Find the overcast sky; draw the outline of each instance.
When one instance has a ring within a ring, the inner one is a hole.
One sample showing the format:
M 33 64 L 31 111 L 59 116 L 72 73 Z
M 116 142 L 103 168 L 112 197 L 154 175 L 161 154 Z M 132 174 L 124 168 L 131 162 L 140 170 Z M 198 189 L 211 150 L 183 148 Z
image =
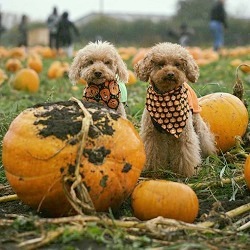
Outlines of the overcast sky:
M 70 15 L 70 19 L 74 21 L 92 12 L 97 12 L 101 10 L 101 9 L 105 12 L 117 12 L 134 13 L 157 14 L 173 14 L 175 10 L 176 6 L 177 0 L 0 0 L 0 8 L 1 12 L 5 12 L 12 13 L 20 15 L 24 14 L 28 15 L 31 20 L 38 20 L 42 21 L 47 19 L 48 15 L 51 13 L 53 6 L 57 6 L 60 15 L 64 11 L 68 11 Z M 250 17 L 250 9 L 249 4 L 250 0 L 226 0 L 226 9 L 228 13 L 235 16 L 239 16 Z

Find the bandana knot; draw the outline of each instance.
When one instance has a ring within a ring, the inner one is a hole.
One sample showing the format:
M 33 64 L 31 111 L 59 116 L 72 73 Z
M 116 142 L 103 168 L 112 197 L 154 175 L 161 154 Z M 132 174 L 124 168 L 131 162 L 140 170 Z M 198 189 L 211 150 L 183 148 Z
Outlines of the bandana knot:
M 175 89 L 163 94 L 158 94 L 153 88 L 150 84 L 147 90 L 146 103 L 146 107 L 151 117 L 152 121 L 154 125 L 160 132 L 165 133 L 169 133 L 173 135 L 178 139 L 186 124 L 189 114 L 190 109 L 188 99 L 187 88 L 183 85 Z
M 95 84 L 90 84 L 84 89 L 83 100 L 91 102 L 96 102 L 101 103 L 107 106 L 112 109 L 117 109 L 119 105 L 120 101 L 120 91 L 118 83 L 114 80 L 112 81 L 106 81 L 103 83 L 97 85 Z

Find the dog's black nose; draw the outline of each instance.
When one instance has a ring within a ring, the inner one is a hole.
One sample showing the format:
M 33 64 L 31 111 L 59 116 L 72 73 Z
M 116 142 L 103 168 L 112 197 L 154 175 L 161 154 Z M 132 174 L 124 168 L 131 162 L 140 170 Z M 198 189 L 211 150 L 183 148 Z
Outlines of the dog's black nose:
M 102 72 L 96 71 L 94 74 L 95 76 L 99 78 L 100 76 L 101 78 Z
M 174 79 L 174 73 L 173 72 L 169 72 L 167 75 L 167 79 L 169 80 Z

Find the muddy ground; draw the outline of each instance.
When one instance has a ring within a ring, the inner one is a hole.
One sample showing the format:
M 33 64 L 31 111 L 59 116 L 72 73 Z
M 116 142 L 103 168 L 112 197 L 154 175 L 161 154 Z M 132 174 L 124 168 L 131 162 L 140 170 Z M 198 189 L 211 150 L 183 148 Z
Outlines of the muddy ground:
M 43 218 L 43 215 L 37 213 L 28 206 L 24 204 L 19 200 L 14 200 L 0 203 L 0 250 L 11 250 L 20 249 L 17 244 L 26 236 L 22 236 L 29 233 L 29 229 L 23 228 L 20 232 L 20 224 L 18 230 L 13 224 L 11 225 L 4 226 L 3 220 L 17 218 L 16 216 L 21 215 L 26 217 Z M 173 237 L 169 240 L 169 248 L 165 249 L 249 249 L 250 241 L 245 239 L 247 235 L 249 236 L 250 229 L 239 236 L 237 233 L 228 235 L 218 235 L 213 238 L 199 234 L 194 237 L 189 236 L 187 233 L 181 234 L 179 238 Z M 217 220 L 217 228 L 223 228 L 225 227 L 230 228 L 234 222 L 240 219 L 239 217 L 232 219 L 222 216 L 225 212 L 233 209 L 245 204 L 250 203 L 250 192 L 247 188 L 239 194 L 236 201 L 223 200 L 219 202 L 213 202 L 202 195 L 199 195 L 200 206 L 199 213 L 196 221 L 197 223 L 205 219 L 206 220 L 210 216 Z M 44 246 L 38 249 L 47 249 L 51 250 L 64 249 L 66 250 L 71 249 L 107 249 L 105 244 L 89 238 L 82 237 L 82 238 L 75 240 L 74 239 L 66 244 L 58 240 L 53 241 L 48 245 Z M 0 185 L 0 197 L 13 194 L 12 188 L 7 185 Z M 114 249 L 120 249 L 121 247 L 113 245 Z M 146 249 L 151 249 L 151 247 L 147 245 Z M 242 217 L 247 217 L 247 214 L 243 214 Z M 144 249 L 139 247 L 138 247 L 138 249 Z

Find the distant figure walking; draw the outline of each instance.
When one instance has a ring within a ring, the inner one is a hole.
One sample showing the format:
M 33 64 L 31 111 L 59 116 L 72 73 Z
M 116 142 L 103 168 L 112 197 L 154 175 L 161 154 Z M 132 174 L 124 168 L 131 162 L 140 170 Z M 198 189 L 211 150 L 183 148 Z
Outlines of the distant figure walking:
M 55 8 L 54 6 L 53 11 L 49 16 L 47 20 L 47 23 L 49 31 L 49 44 L 50 48 L 55 49 L 57 46 L 57 30 L 59 19 L 59 18 L 56 6 Z
M 225 0 L 218 0 L 213 7 L 211 11 L 210 20 L 210 28 L 212 32 L 214 41 L 213 43 L 213 47 L 215 51 L 218 51 L 224 44 L 224 28 L 227 28 L 226 12 L 224 6 L 224 4 Z
M 57 35 L 58 43 L 58 49 L 61 48 L 62 48 L 65 50 L 68 57 L 72 57 L 73 55 L 73 35 L 79 36 L 79 32 L 73 22 L 68 19 L 68 12 L 64 12 L 62 15 L 58 24 L 58 31 Z
M 27 38 L 28 32 L 27 21 L 27 17 L 26 15 L 22 15 L 20 25 L 19 23 L 18 30 L 19 31 L 18 38 L 18 47 L 25 46 L 23 47 L 27 47 L 28 43 Z
M 190 36 L 194 35 L 194 33 L 195 33 L 193 29 L 188 27 L 186 23 L 182 23 L 180 27 L 180 31 L 179 40 L 180 45 L 184 46 L 185 47 L 190 45 Z

